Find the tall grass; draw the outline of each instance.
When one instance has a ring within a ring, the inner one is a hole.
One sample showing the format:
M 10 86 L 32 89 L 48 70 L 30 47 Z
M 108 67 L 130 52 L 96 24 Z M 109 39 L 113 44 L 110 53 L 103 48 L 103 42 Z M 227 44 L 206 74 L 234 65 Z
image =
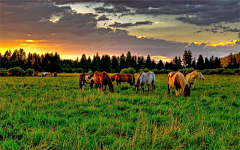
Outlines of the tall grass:
M 114 81 L 115 90 L 114 94 L 108 92 L 108 87 L 105 95 L 103 92 L 97 92 L 96 89 L 88 90 L 89 85 L 84 84 L 84 91 L 79 91 L 78 80 L 78 75 L 72 74 L 61 74 L 57 77 L 0 77 L 0 95 L 1 99 L 0 106 L 0 149 L 78 149 L 82 148 L 95 149 L 163 149 L 190 148 L 194 149 L 205 148 L 211 149 L 215 148 L 220 149 L 239 149 L 240 132 L 239 125 L 240 116 L 239 105 L 240 105 L 239 76 L 227 76 L 219 75 L 205 76 L 205 81 L 197 80 L 195 87 L 191 92 L 191 97 L 187 98 L 183 96 L 168 95 L 167 90 L 167 75 L 156 75 L 156 90 L 155 92 L 150 89 L 149 93 L 142 94 L 142 92 L 135 94 L 134 86 L 129 86 L 125 83 L 118 87 Z

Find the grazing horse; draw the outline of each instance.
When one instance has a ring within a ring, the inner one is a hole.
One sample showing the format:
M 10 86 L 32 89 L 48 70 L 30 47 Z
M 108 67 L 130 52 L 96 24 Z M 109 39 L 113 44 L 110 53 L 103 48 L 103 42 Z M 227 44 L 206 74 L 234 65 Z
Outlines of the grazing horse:
M 42 77 L 47 75 L 46 71 L 45 73 L 44 71 L 41 76 L 42 76 Z
M 8 72 L 6 72 L 8 76 L 12 76 L 12 73 Z
M 148 90 L 147 92 L 149 92 L 149 86 L 152 82 L 152 89 L 155 90 L 155 75 L 154 73 L 150 71 L 145 73 L 144 71 L 143 71 L 139 73 L 137 77 L 137 83 L 135 85 L 135 91 L 137 94 L 140 86 L 142 87 L 143 94 L 144 92 L 145 87 L 147 84 Z
M 183 74 L 179 72 L 172 72 L 168 74 L 168 93 L 171 94 L 172 92 L 171 90 L 174 86 L 175 90 L 176 96 L 181 95 L 182 89 L 184 92 L 184 96 L 189 97 L 190 97 L 190 88 L 189 88 L 186 80 L 185 79 Z M 178 89 L 180 88 L 180 93 L 178 93 Z
M 116 74 L 112 76 L 111 77 L 112 82 L 116 80 L 115 79 L 118 74 Z
M 82 90 L 82 86 L 84 85 L 85 81 L 85 76 L 90 75 L 87 73 L 84 73 L 80 74 L 79 78 L 79 82 L 80 90 Z
M 127 82 L 129 84 L 130 82 L 130 85 L 133 85 L 135 81 L 134 75 L 132 74 L 117 74 L 111 77 L 112 81 L 116 80 L 117 85 L 120 84 L 122 83 L 120 82 Z
M 1 77 L 2 76 L 5 76 L 5 73 L 4 72 L 0 72 Z
M 34 74 L 34 76 L 38 76 L 38 72 L 37 70 Z
M 101 72 L 98 72 L 94 73 L 94 80 L 95 86 L 98 91 L 100 90 L 100 85 L 102 89 L 103 92 L 104 90 L 104 95 L 105 93 L 106 87 L 108 84 L 109 88 L 109 92 L 113 93 L 114 91 L 114 87 L 111 79 L 107 73 L 105 72 L 103 72 L 99 73 Z M 103 85 L 105 85 L 104 89 L 103 89 Z
M 54 77 L 57 77 L 57 72 L 54 72 Z
M 194 88 L 194 86 L 196 82 L 196 78 L 200 78 L 200 79 L 204 80 L 204 77 L 201 72 L 194 71 L 186 75 L 186 79 L 187 83 L 190 88 Z

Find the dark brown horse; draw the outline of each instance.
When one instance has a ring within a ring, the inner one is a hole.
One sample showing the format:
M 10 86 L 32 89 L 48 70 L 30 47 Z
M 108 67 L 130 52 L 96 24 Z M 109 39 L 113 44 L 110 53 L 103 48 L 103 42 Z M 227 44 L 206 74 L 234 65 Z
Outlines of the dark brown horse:
M 57 72 L 54 72 L 54 77 L 57 77 Z
M 4 72 L 0 72 L 0 76 L 5 76 L 5 73 Z
M 94 81 L 96 89 L 99 91 L 101 85 L 102 91 L 104 91 L 104 95 L 105 93 L 106 87 L 108 84 L 109 88 L 109 92 L 113 93 L 114 91 L 114 87 L 111 79 L 107 73 L 105 72 L 103 72 L 99 73 L 101 72 L 98 72 L 94 73 Z M 103 85 L 105 85 L 104 89 L 103 89 Z
M 81 91 L 82 89 L 82 85 L 83 87 L 84 83 L 86 83 L 90 84 L 89 90 L 90 89 L 93 87 L 94 82 L 93 78 L 94 74 L 93 74 L 84 73 L 80 75 L 79 78 L 79 84 Z
M 111 79 L 113 79 L 115 77 L 115 78 L 117 85 L 120 84 L 122 83 L 120 82 L 127 82 L 129 85 L 129 82 L 131 86 L 132 85 L 135 83 L 135 79 L 133 74 L 118 74 L 114 75 L 114 77 L 112 75 Z
M 38 76 L 38 72 L 37 70 L 34 74 L 34 76 Z

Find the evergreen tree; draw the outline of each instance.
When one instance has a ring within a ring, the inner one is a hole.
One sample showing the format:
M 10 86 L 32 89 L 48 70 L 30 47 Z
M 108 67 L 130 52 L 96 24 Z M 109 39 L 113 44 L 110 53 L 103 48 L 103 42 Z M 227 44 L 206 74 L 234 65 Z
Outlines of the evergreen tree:
M 209 69 L 210 67 L 209 61 L 207 56 L 206 58 L 205 56 L 204 69 Z
M 209 68 L 212 69 L 213 69 L 214 63 L 214 56 L 211 56 L 210 59 L 209 64 Z
M 236 55 L 234 55 L 232 63 L 233 68 L 238 68 L 238 65 L 237 60 L 235 56 Z
M 138 56 L 137 65 L 137 70 L 144 69 L 145 67 L 144 57 L 142 56 Z
M 192 53 L 189 49 L 187 55 L 187 62 L 186 60 L 187 66 L 189 69 L 191 67 L 192 57 Z
M 127 52 L 126 61 L 126 68 L 131 67 L 132 67 L 132 57 L 130 51 Z
M 162 60 L 159 60 L 159 61 L 156 67 L 157 67 L 158 70 L 160 70 L 164 68 L 164 64 L 163 64 Z
M 112 56 L 111 64 L 111 68 L 113 73 L 117 73 L 120 72 L 119 68 L 120 68 L 118 60 L 116 56 Z
M 147 68 L 151 70 L 152 68 L 151 63 L 152 65 L 151 60 L 151 59 L 149 55 L 148 55 L 146 60 L 146 64 L 145 68 Z
M 187 49 L 186 51 L 185 49 L 183 56 L 182 62 L 184 67 L 187 67 L 188 55 Z
M 204 69 L 204 63 L 203 56 L 200 54 L 198 58 L 197 67 L 197 69 L 202 70 Z
M 152 60 L 151 65 L 152 69 L 156 69 L 157 68 L 156 65 L 155 60 Z
M 196 60 L 195 56 L 193 62 L 192 60 L 192 65 L 190 65 L 194 68 L 196 68 Z
M 122 52 L 122 55 L 120 57 L 120 70 L 121 70 L 127 67 L 126 62 L 126 58 Z
M 89 67 L 87 59 L 85 54 L 82 54 L 82 56 L 80 60 L 80 68 L 82 68 L 84 72 L 88 72 L 88 68 L 89 70 L 88 65 Z
M 232 68 L 233 62 L 233 56 L 231 52 L 230 55 L 228 57 L 228 63 L 227 67 L 230 68 Z

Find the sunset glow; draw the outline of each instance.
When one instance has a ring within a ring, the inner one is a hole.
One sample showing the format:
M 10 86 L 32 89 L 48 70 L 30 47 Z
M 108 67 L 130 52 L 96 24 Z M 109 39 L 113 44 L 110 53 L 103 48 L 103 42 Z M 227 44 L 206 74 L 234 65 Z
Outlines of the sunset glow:
M 206 47 L 210 46 L 214 47 L 221 46 L 235 46 L 236 44 L 236 42 L 240 41 L 238 40 L 234 40 L 234 41 L 223 43 L 223 42 L 216 44 L 207 44 Z
M 163 60 L 161 61 L 166 62 L 170 60 L 170 59 L 165 56 L 151 56 L 151 59 L 155 59 L 153 60 L 158 61 Z

